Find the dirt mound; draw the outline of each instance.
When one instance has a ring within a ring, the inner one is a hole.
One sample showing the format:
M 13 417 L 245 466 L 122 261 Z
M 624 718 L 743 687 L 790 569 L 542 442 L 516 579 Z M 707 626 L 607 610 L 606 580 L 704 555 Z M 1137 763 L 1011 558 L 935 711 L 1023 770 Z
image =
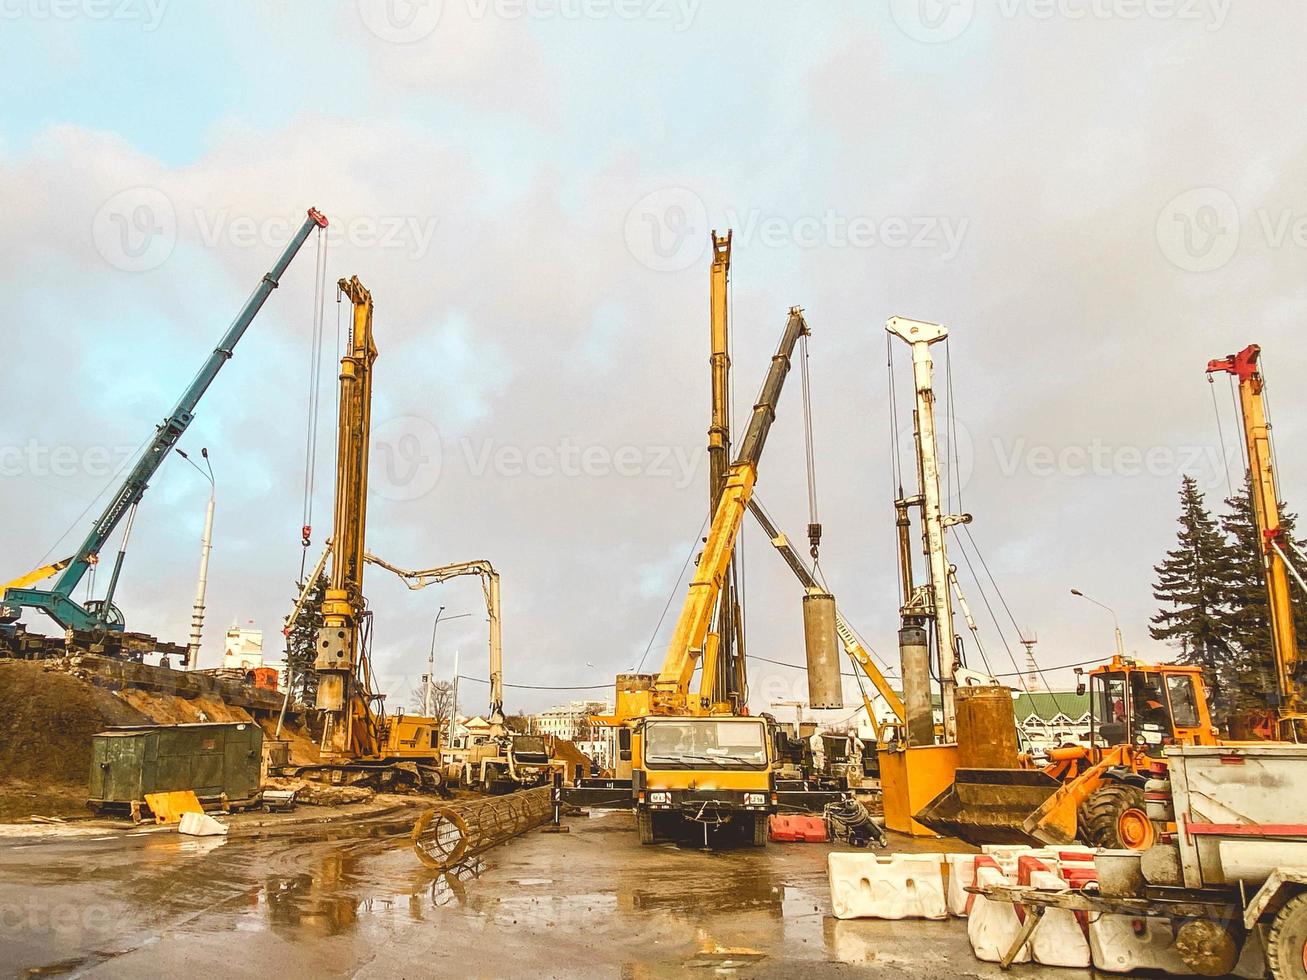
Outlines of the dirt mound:
M 149 723 L 148 716 L 117 698 L 114 694 L 61 671 L 45 669 L 40 662 L 0 661 L 0 771 L 6 779 L 34 782 L 87 783 L 91 757 L 91 735 L 111 726 Z
M 83 814 L 91 756 L 91 735 L 111 726 L 149 723 L 149 718 L 108 691 L 59 670 L 47 670 L 40 662 L 0 661 L 0 819 L 24 819 L 31 813 Z

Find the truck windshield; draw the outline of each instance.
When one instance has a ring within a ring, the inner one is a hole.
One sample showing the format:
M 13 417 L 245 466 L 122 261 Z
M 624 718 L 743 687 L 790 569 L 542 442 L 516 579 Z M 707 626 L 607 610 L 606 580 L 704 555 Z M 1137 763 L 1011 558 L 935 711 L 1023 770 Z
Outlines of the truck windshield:
M 512 752 L 516 758 L 537 757 L 544 759 L 548 759 L 548 748 L 543 738 L 531 736 L 515 735 L 512 740 Z
M 644 760 L 647 768 L 668 769 L 762 769 L 768 766 L 764 726 L 761 721 L 728 721 L 709 719 L 671 719 L 664 721 L 647 721 L 644 727 Z

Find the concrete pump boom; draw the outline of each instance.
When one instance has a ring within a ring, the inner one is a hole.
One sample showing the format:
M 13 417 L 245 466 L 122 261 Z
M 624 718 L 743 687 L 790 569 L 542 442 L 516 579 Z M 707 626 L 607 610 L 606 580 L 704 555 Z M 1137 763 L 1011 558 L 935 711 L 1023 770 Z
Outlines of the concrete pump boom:
M 490 710 L 488 719 L 492 738 L 504 734 L 505 728 L 503 701 L 501 611 L 500 576 L 488 560 L 479 560 L 457 563 L 416 571 L 399 568 L 367 552 L 363 559 L 395 574 L 412 590 L 419 590 L 458 576 L 476 575 L 480 577 L 489 620 L 490 690 Z
M 725 483 L 662 667 L 651 689 L 652 714 L 703 714 L 711 711 L 718 636 L 709 632 L 742 522 L 757 479 L 757 469 L 797 341 L 809 331 L 799 307 L 793 307 L 749 422 L 737 456 L 727 472 Z M 701 663 L 708 676 L 701 677 L 700 697 L 690 698 L 690 686 L 696 667 Z
M 233 356 L 235 348 L 311 232 L 328 224 L 326 217 L 310 208 L 302 225 L 291 238 L 269 272 L 264 275 L 213 352 L 209 355 L 167 418 L 162 423 L 51 589 L 9 588 L 4 597 L 7 604 L 40 610 L 65 629 L 83 630 L 102 629 L 121 631 L 125 628 L 120 614 L 110 599 L 80 604 L 70 598 L 118 525 L 140 503 L 148 484 L 188 428 L 198 403 L 223 366 Z

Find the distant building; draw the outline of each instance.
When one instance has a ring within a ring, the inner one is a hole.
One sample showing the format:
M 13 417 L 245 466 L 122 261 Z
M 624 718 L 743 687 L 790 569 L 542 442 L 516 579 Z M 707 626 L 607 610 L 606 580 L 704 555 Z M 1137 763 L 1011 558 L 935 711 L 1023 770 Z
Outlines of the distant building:
M 1073 690 L 1021 693 L 1014 701 L 1014 708 L 1017 724 L 1030 738 L 1058 743 L 1065 741 L 1077 741 L 1087 737 L 1090 729 L 1090 700 L 1088 694 L 1078 695 Z
M 1078 695 L 1073 691 L 1038 691 L 1029 693 L 1018 693 L 1014 700 L 1014 715 L 1017 726 L 1033 741 L 1056 744 L 1065 741 L 1077 741 L 1087 737 L 1090 725 L 1089 712 L 1090 704 L 1088 695 Z M 865 707 L 857 713 L 850 727 L 856 727 L 859 736 L 865 740 L 874 739 L 874 727 L 869 722 Z M 878 721 L 882 724 L 893 722 L 895 718 L 882 698 L 873 701 Z M 942 714 L 936 695 L 935 723 L 942 724 Z
M 232 669 L 250 670 L 264 665 L 263 652 L 263 631 L 258 629 L 233 625 L 227 629 L 222 667 Z
M 612 710 L 606 701 L 573 701 L 566 705 L 557 706 L 541 713 L 529 716 L 529 733 L 560 738 L 575 742 L 587 742 L 599 736 L 598 728 L 589 724 L 588 719 L 590 715 L 610 714 Z
M 574 743 L 577 749 L 585 755 L 601 770 L 614 770 L 616 762 L 617 729 L 605 726 L 595 726 L 592 737 L 586 740 L 579 740 Z

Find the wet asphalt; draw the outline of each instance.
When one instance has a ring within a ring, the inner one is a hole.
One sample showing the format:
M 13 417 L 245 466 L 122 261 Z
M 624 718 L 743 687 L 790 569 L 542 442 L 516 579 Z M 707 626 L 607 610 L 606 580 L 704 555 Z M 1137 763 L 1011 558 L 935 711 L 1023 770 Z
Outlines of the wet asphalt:
M 442 875 L 425 869 L 410 850 L 404 833 L 414 814 L 405 812 L 325 828 L 305 826 L 272 837 L 186 838 L 169 829 L 107 830 L 102 835 L 0 838 L 0 975 L 91 977 L 429 977 L 854 977 L 1075 977 L 1076 972 L 1019 966 L 1006 974 L 971 957 L 963 922 L 838 921 L 831 917 L 824 862 L 831 845 L 796 844 L 706 852 L 689 845 L 639 846 L 630 814 L 599 812 L 569 819 L 570 834 L 532 832 Z M 890 849 L 907 850 L 922 845 L 900 839 Z

